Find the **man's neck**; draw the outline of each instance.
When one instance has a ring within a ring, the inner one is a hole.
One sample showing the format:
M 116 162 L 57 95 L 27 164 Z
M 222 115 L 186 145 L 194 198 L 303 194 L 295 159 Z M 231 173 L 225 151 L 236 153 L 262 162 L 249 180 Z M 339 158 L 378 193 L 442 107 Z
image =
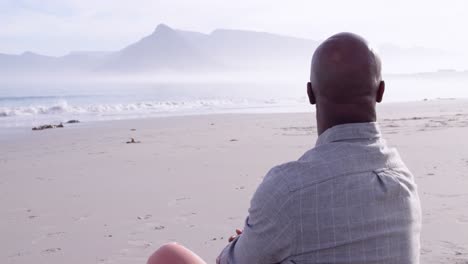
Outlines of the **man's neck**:
M 376 117 L 375 113 L 372 115 L 370 115 L 366 117 L 360 116 L 351 117 L 331 118 L 323 118 L 318 115 L 317 116 L 317 132 L 319 136 L 323 133 L 328 129 L 338 125 L 357 123 L 363 123 L 374 122 L 376 121 Z

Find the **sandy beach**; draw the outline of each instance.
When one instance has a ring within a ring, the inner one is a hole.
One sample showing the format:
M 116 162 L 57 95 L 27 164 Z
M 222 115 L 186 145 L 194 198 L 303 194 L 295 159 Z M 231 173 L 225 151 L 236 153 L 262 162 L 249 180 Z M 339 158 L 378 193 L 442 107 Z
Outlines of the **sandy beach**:
M 42 263 L 46 264 L 77 263 L 144 263 L 151 252 L 166 242 L 177 241 L 198 253 L 209 263 L 213 263 L 216 257 L 236 228 L 242 227 L 251 196 L 267 171 L 273 166 L 299 158 L 303 153 L 314 146 L 317 137 L 314 113 L 278 114 L 232 114 L 174 117 L 72 124 L 59 128 L 33 132 L 29 128 L 0 132 L 0 263 Z M 391 146 L 397 147 L 403 159 L 416 177 L 423 210 L 423 221 L 421 263 L 468 263 L 468 131 L 468 100 L 434 100 L 425 102 L 391 103 L 379 105 L 379 121 L 384 136 Z M 132 137 L 141 142 L 137 144 L 125 144 Z

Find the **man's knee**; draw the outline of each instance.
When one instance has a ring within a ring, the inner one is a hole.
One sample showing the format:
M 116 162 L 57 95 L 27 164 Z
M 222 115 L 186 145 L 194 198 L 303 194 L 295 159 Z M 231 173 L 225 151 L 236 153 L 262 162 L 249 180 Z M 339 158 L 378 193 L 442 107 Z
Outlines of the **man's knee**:
M 175 242 L 171 242 L 166 244 L 165 244 L 158 249 L 158 251 L 162 251 L 161 252 L 170 254 L 179 250 L 182 246 L 178 244 Z
M 161 246 L 157 251 L 156 250 L 153 254 L 148 260 L 147 264 L 207 264 L 201 258 L 191 251 L 183 246 L 174 242 Z
M 162 264 L 172 260 L 177 257 L 179 251 L 180 253 L 180 248 L 181 246 L 174 242 L 169 243 L 165 244 L 155 251 L 149 258 L 147 262 L 147 264 Z

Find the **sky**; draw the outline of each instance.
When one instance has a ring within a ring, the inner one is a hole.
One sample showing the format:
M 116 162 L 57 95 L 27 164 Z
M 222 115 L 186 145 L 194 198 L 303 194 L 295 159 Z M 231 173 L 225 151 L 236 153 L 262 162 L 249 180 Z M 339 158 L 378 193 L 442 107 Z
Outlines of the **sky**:
M 341 0 L 300 0 L 279 1 L 273 0 L 239 0 L 233 1 L 211 0 L 34 0 L 0 0 L 0 53 L 17 54 L 27 51 L 48 55 L 61 56 L 73 51 L 93 50 L 102 51 L 111 51 L 118 50 L 150 34 L 158 24 L 164 23 L 173 28 L 209 33 L 218 28 L 241 29 L 268 32 L 317 40 L 321 40 L 337 32 L 349 31 L 361 34 L 376 45 L 390 43 L 405 47 L 419 46 L 467 53 L 464 48 L 468 46 L 468 36 L 467 32 L 468 18 L 465 14 L 468 9 L 468 1 L 460 0 L 435 1 L 431 0 Z

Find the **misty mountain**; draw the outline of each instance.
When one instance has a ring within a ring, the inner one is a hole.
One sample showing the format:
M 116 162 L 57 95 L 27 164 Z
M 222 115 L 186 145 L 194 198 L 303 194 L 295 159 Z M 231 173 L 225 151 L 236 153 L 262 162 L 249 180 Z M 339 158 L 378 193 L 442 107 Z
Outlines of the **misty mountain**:
M 312 53 L 320 42 L 309 40 L 283 36 L 268 33 L 248 31 L 219 29 L 214 31 L 210 35 L 205 35 L 194 32 L 178 31 L 182 36 L 189 41 L 192 45 L 205 54 L 209 54 L 222 62 L 238 69 L 248 69 L 260 67 L 274 68 L 278 68 L 299 63 L 300 66 L 309 65 Z
M 111 55 L 99 68 L 99 70 L 110 71 L 122 71 L 126 72 L 141 71 L 174 70 L 199 70 L 209 68 L 214 68 L 217 64 L 210 54 L 199 47 L 184 37 L 184 35 L 161 23 L 152 34 L 138 41 Z
M 277 68 L 282 64 L 292 64 L 298 61 L 308 64 L 309 58 L 318 44 L 316 41 L 281 36 L 267 33 L 235 30 L 216 30 L 209 34 L 187 31 L 175 30 L 161 23 L 152 34 L 129 46 L 115 53 L 99 70 L 112 71 L 128 71 L 133 72 L 162 70 L 189 71 L 202 71 L 206 70 L 225 71 L 240 71 L 250 69 L 269 67 L 273 66 Z
M 47 71 L 48 69 L 52 69 L 56 66 L 59 59 L 55 57 L 45 56 L 30 52 L 24 52 L 23 54 L 17 55 L 0 54 L 0 69 L 3 73 L 8 72 L 34 71 Z
M 26 52 L 20 55 L 14 55 L 0 54 L 0 74 L 7 75 L 20 75 L 26 73 L 45 73 L 56 74 L 65 72 L 105 74 L 112 73 L 126 73 L 130 74 L 139 73 L 177 72 L 230 71 L 238 72 L 259 70 L 264 71 L 275 69 L 279 70 L 307 72 L 312 54 L 319 42 L 313 40 L 297 38 L 261 32 L 220 29 L 216 30 L 209 34 L 173 29 L 161 23 L 151 34 L 132 44 L 120 50 L 112 52 L 73 52 L 61 57 L 44 56 L 30 52 Z M 405 49 L 392 45 L 384 45 L 379 48 L 383 57 L 384 69 L 388 72 L 415 72 L 426 71 L 464 66 L 464 61 L 461 56 L 440 51 L 422 48 L 415 48 Z

